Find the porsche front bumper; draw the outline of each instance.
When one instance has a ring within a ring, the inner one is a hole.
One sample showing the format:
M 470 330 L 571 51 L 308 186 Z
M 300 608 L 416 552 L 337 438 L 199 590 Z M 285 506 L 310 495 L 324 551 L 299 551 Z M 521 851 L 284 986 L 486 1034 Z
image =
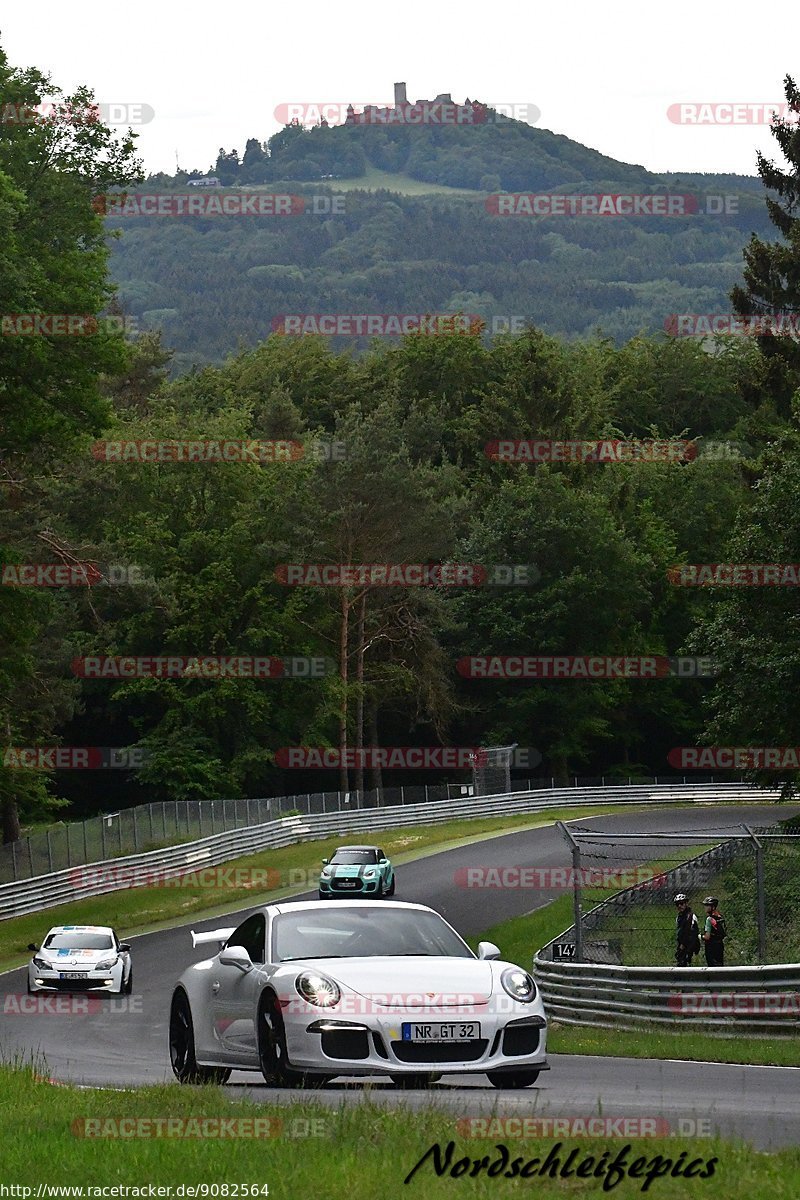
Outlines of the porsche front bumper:
M 507 1070 L 546 1069 L 546 1019 L 539 1013 L 460 1013 L 449 1007 L 435 1010 L 407 1010 L 353 1017 L 320 1014 L 319 1010 L 307 1020 L 285 1019 L 288 1056 L 293 1067 L 314 1072 L 349 1075 L 443 1073 L 481 1073 Z M 480 1027 L 480 1036 L 470 1040 L 412 1042 L 403 1038 L 403 1023 L 476 1021 Z

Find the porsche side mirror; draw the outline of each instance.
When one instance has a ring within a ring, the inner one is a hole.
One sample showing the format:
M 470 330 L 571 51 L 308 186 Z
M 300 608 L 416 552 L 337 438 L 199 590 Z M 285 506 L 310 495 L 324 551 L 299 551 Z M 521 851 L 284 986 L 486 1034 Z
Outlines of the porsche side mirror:
M 229 965 L 237 968 L 246 974 L 254 967 L 247 951 L 243 946 L 226 947 L 219 953 L 219 962 L 223 965 Z
M 39 948 L 36 944 L 32 943 L 30 943 L 27 947 L 28 951 L 36 952 Z
M 496 960 L 501 958 L 501 951 L 495 944 L 485 941 L 481 941 L 478 946 L 478 957 L 482 960 Z

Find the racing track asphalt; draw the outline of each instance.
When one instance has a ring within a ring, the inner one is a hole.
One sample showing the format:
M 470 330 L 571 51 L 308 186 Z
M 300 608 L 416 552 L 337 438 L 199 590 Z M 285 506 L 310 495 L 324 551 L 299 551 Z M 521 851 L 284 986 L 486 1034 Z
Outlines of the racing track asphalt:
M 447 1077 L 428 1091 L 401 1091 L 377 1078 L 371 1085 L 339 1079 L 313 1094 L 322 1103 L 336 1106 L 368 1096 L 379 1104 L 425 1107 L 433 1102 L 453 1112 L 454 1119 L 482 1114 L 554 1116 L 646 1116 L 665 1118 L 679 1134 L 679 1120 L 710 1119 L 714 1133 L 737 1137 L 763 1149 L 800 1143 L 800 1069 L 564 1055 L 550 1055 L 551 1071 L 542 1073 L 535 1087 L 519 1092 L 497 1092 L 482 1075 Z M 86 1014 L 15 1014 L 13 996 L 25 997 L 25 971 L 19 970 L 0 976 L 0 1053 L 4 1059 L 36 1056 L 45 1060 L 44 1073 L 58 1080 L 118 1088 L 171 1080 L 167 1049 L 168 1011 L 173 984 L 188 964 L 208 956 L 208 946 L 192 949 L 188 926 L 132 937 L 134 989 L 130 1011 L 113 1011 L 121 1002 L 104 998 Z M 551 826 L 492 838 L 410 862 L 399 868 L 396 899 L 425 903 L 443 914 L 463 935 L 471 936 L 498 922 L 536 909 L 560 893 L 517 889 L 466 889 L 456 881 L 456 872 L 467 867 L 570 866 L 570 851 L 559 831 Z M 740 831 L 742 823 L 763 824 L 795 814 L 793 809 L 768 805 L 665 808 L 574 820 L 573 825 L 629 833 L 695 831 L 713 835 Z M 225 1090 L 269 1102 L 290 1102 L 298 1094 L 265 1087 L 256 1074 L 235 1072 Z M 611 865 L 629 865 L 665 854 L 663 845 L 629 842 L 603 844 Z M 236 925 L 253 906 L 240 913 L 191 923 L 197 930 Z

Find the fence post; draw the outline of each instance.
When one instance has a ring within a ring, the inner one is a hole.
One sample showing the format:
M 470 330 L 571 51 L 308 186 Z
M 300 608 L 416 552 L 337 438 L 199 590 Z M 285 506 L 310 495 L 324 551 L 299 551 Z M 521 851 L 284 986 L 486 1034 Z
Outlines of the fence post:
M 404 805 L 405 801 L 404 800 L 404 788 L 401 784 L 400 791 L 400 801 L 401 805 Z
M 46 829 L 46 840 L 49 872 L 52 873 L 53 869 L 52 850 L 50 829 Z
M 763 964 L 766 956 L 766 917 L 763 845 L 748 825 L 743 823 L 743 827 L 754 842 L 756 849 L 756 871 L 757 905 L 758 951 L 759 963 Z
M 134 806 L 133 811 L 134 841 L 134 849 L 137 853 L 139 849 L 138 830 L 138 825 L 137 816 L 138 806 Z
M 101 814 L 100 820 L 101 828 L 101 847 L 102 859 L 105 860 L 107 856 L 106 847 L 106 836 L 105 832 L 106 826 L 106 819 L 104 814 Z
M 17 879 L 16 848 L 16 842 L 12 842 L 11 845 L 12 867 L 13 879 L 16 883 Z
M 581 962 L 583 945 L 582 932 L 582 910 L 580 880 L 581 858 L 580 845 L 566 825 L 560 821 L 555 824 L 571 844 L 573 869 L 573 903 L 575 938 L 575 962 Z
M 70 834 L 70 823 L 66 822 L 66 839 L 67 861 L 67 866 L 72 867 L 71 857 Z
M 29 877 L 33 878 L 34 874 L 31 841 L 30 835 L 26 839 L 27 843 L 29 863 Z
M 88 861 L 87 832 L 87 823 L 85 820 L 83 823 L 83 861 L 85 865 Z

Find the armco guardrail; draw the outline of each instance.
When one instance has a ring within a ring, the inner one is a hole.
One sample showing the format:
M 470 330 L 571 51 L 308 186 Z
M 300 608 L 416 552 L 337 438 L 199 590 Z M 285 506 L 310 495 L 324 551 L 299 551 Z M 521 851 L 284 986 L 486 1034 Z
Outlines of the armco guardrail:
M 479 798 L 469 797 L 419 804 L 289 817 L 215 835 L 180 845 L 70 868 L 0 886 L 0 919 L 37 911 L 44 908 L 129 887 L 136 875 L 164 880 L 260 851 L 337 834 L 370 832 L 406 826 L 435 824 L 462 818 L 542 812 L 597 805 L 673 804 L 683 802 L 775 801 L 776 792 L 740 784 L 669 784 L 665 785 L 628 785 L 597 788 L 543 789 Z
M 534 973 L 549 1018 L 571 1025 L 635 1030 L 647 1027 L 698 1027 L 705 1032 L 797 1036 L 800 1019 L 800 964 L 720 968 L 621 967 L 594 963 L 548 962 L 544 949 L 533 958 Z
M 614 939 L 594 944 L 586 937 L 609 910 L 623 913 L 636 901 L 656 899 L 648 884 L 640 884 L 619 892 L 595 907 L 583 917 L 583 939 L 594 961 L 574 962 L 564 958 L 553 962 L 554 946 L 574 941 L 575 925 L 560 934 L 533 956 L 533 972 L 549 1017 L 568 1025 L 636 1030 L 648 1027 L 696 1027 L 719 1034 L 753 1034 L 796 1037 L 800 1028 L 800 964 L 722 967 L 631 967 L 597 960 Z M 663 874 L 668 893 L 680 886 L 687 868 L 691 868 L 695 885 L 707 869 L 709 876 L 741 855 L 743 848 L 728 841 Z

